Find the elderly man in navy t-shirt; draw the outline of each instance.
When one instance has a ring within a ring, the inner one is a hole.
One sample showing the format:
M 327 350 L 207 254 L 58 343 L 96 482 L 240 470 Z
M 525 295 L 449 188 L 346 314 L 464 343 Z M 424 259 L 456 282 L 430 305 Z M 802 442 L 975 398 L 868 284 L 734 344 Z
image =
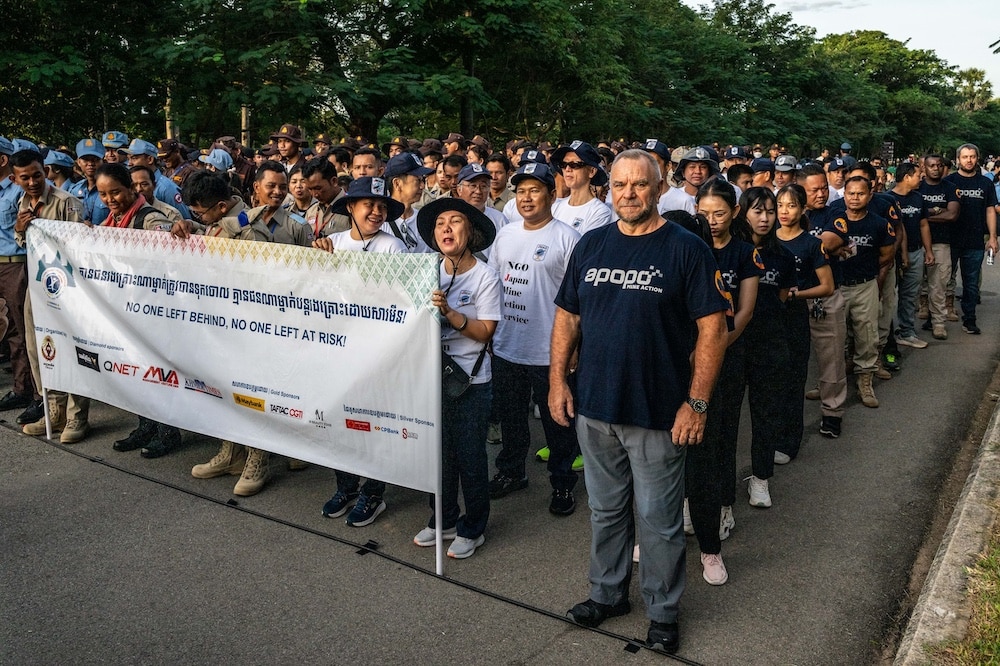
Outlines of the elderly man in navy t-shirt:
M 551 344 L 549 408 L 555 421 L 566 426 L 574 416 L 584 458 L 592 528 L 589 599 L 571 608 L 569 618 L 579 624 L 596 628 L 605 618 L 628 614 L 631 556 L 635 539 L 633 501 L 639 522 L 641 592 L 651 621 L 646 645 L 664 652 L 676 652 L 679 642 L 677 614 L 685 579 L 685 540 L 682 524 L 685 447 L 702 442 L 705 414 L 726 346 L 728 302 L 720 290 L 718 271 L 709 248 L 701 239 L 660 217 L 656 207 L 661 177 L 655 161 L 642 150 L 627 150 L 617 157 L 611 171 L 612 200 L 619 222 L 586 233 L 574 250 L 559 293 Z M 579 350 L 576 396 L 571 395 L 567 380 L 571 360 Z

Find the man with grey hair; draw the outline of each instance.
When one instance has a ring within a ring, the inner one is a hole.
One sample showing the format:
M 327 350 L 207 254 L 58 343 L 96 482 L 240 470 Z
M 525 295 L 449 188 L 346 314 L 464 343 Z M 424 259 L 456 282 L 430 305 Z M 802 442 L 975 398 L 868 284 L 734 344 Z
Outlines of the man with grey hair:
M 646 645 L 671 654 L 679 648 L 678 609 L 685 582 L 685 541 L 682 516 L 686 446 L 699 444 L 703 439 L 708 402 L 725 352 L 727 301 L 716 283 L 717 267 L 708 245 L 676 224 L 667 222 L 656 210 L 661 177 L 653 157 L 641 150 L 626 150 L 617 157 L 611 171 L 611 194 L 618 222 L 589 231 L 576 245 L 559 291 L 551 342 L 549 407 L 553 420 L 566 427 L 575 416 L 578 438 L 586 460 L 585 475 L 591 512 L 590 598 L 569 610 L 568 617 L 577 624 L 594 628 L 608 618 L 626 614 L 632 610 L 628 599 L 635 531 L 634 511 L 639 514 L 639 541 L 643 555 L 639 565 L 640 587 L 650 621 Z M 572 362 L 579 351 L 575 394 L 568 388 Z

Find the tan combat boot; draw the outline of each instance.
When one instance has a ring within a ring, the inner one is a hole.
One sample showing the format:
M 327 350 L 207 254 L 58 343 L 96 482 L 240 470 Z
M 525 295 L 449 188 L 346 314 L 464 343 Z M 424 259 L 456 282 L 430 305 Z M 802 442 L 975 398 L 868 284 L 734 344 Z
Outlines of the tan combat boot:
M 233 494 L 240 496 L 251 496 L 257 494 L 264 486 L 268 476 L 269 459 L 270 453 L 264 450 L 248 447 L 247 459 L 240 478 L 234 487 Z
M 219 451 L 211 460 L 206 463 L 195 465 L 191 471 L 193 477 L 206 479 L 228 474 L 241 474 L 246 460 L 246 452 L 243 446 L 229 441 L 223 440 Z
M 955 310 L 955 299 L 954 295 L 946 296 L 946 321 L 956 322 L 960 320 Z
M 871 408 L 875 408 L 879 407 L 879 402 L 874 393 L 873 386 L 873 373 L 869 372 L 859 374 L 857 381 L 857 386 L 862 403 L 867 407 Z
M 925 294 L 921 294 L 919 297 L 918 306 L 918 310 L 917 315 L 918 319 L 925 320 L 929 318 L 929 311 L 928 296 Z

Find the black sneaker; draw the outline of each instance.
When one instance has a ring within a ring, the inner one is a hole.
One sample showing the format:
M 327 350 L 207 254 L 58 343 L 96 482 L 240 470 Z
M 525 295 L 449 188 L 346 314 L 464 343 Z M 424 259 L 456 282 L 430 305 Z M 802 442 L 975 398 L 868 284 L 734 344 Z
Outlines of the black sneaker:
M 154 421 L 143 418 L 140 422 L 139 426 L 135 429 L 124 439 L 115 441 L 112 448 L 116 451 L 123 452 L 132 451 L 146 446 L 153 438 L 157 433 L 157 425 Z
M 968 334 L 975 335 L 980 335 L 981 331 L 974 320 L 963 322 L 962 327 L 963 331 Z
M 899 362 L 899 354 L 888 351 L 883 354 L 883 366 L 888 370 L 893 371 L 897 371 L 901 370 L 901 365 Z
M 11 390 L 0 399 L 0 411 L 7 411 L 15 409 L 22 409 L 27 407 L 33 403 L 31 394 L 18 394 Z
M 325 503 L 322 509 L 322 516 L 329 518 L 333 518 L 340 517 L 353 507 L 356 502 L 359 495 L 358 491 L 348 492 L 338 490 L 332 498 Z
M 833 439 L 838 438 L 841 433 L 842 417 L 823 416 L 819 430 L 820 434 L 825 437 Z
M 44 418 L 44 409 L 41 399 L 31 402 L 26 408 L 16 419 L 16 424 L 23 425 L 36 422 L 43 418 Z
M 554 489 L 552 495 L 549 507 L 549 512 L 556 515 L 565 516 L 571 515 L 575 511 L 576 505 L 575 499 L 572 491 L 567 489 Z
M 933 329 L 933 325 L 931 319 L 929 318 L 922 324 L 921 329 L 925 331 L 930 331 Z
M 515 491 L 523 489 L 528 486 L 528 480 L 526 476 L 520 479 L 514 479 L 498 472 L 489 483 L 489 497 L 492 499 L 499 499 Z
M 598 626 L 606 619 L 628 614 L 632 609 L 627 599 L 615 605 L 603 604 L 589 599 L 572 607 L 566 616 L 575 623 L 584 626 L 593 628 Z
M 662 623 L 651 620 L 648 632 L 646 646 L 653 650 L 670 654 L 675 654 L 679 647 L 679 628 L 678 623 Z

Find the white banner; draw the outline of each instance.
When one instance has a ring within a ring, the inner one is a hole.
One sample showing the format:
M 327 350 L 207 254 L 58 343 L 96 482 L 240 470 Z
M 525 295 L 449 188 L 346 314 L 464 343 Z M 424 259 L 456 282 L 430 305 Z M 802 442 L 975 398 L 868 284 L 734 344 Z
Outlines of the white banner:
M 83 395 L 175 426 L 426 492 L 437 492 L 440 473 L 440 332 L 429 297 L 438 284 L 438 266 L 434 255 L 396 255 L 355 252 L 326 252 L 288 245 L 194 237 L 182 242 L 163 232 L 89 227 L 76 223 L 35 220 L 27 233 L 30 290 L 44 386 Z

